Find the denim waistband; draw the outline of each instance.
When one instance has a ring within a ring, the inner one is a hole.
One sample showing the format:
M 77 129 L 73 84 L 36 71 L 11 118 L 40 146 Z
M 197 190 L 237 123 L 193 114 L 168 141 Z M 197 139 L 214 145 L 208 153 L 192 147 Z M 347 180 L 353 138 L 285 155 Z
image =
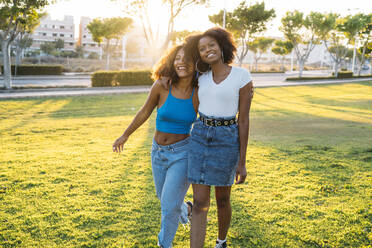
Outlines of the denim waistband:
M 159 145 L 155 140 L 154 138 L 153 141 L 153 145 L 155 148 L 159 148 L 167 150 L 174 150 L 182 147 L 188 144 L 189 142 L 190 137 L 188 137 L 184 139 L 175 143 L 168 145 Z
M 209 116 L 204 114 L 200 112 L 199 111 L 199 116 L 198 120 L 200 120 L 200 116 L 203 116 L 205 118 L 210 118 L 218 120 L 230 120 L 236 118 L 236 116 L 221 117 L 215 116 Z

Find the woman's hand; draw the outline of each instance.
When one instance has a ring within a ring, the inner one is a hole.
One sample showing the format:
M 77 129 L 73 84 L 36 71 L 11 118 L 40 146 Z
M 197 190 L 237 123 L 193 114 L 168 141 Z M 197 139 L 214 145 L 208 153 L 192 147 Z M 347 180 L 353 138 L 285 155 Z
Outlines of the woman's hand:
M 234 183 L 239 184 L 240 184 L 244 183 L 247 176 L 246 165 L 245 167 L 245 162 L 240 160 L 238 164 L 238 167 L 236 173 L 236 182 Z
M 128 139 L 128 137 L 127 137 L 123 135 L 121 136 L 117 139 L 116 140 L 113 145 L 113 152 L 119 153 L 123 151 L 123 148 L 124 144 Z
M 163 76 L 157 80 L 166 90 L 169 90 L 171 83 L 171 79 L 172 78 Z

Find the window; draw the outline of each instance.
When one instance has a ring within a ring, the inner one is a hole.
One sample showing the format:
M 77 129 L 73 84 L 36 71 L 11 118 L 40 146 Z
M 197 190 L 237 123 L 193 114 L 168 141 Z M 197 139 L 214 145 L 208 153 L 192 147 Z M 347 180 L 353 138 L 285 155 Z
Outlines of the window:
M 74 35 L 70 35 L 71 39 L 73 36 Z
M 53 37 L 57 37 L 57 33 L 53 33 Z
M 64 26 L 60 26 L 60 29 L 64 29 L 65 27 Z
M 44 26 L 46 29 L 48 27 L 46 23 Z
M 60 37 L 64 37 L 64 33 L 63 35 L 61 32 Z
M 86 38 L 86 35 L 83 35 L 83 38 Z
M 91 47 L 95 47 L 95 44 L 91 44 Z
M 43 33 L 43 36 L 47 36 L 47 34 L 45 33 Z
M 83 44 L 84 48 L 86 45 L 87 44 Z
M 55 27 L 55 25 L 52 25 L 53 30 Z
M 73 46 L 73 43 L 69 43 L 70 46 Z

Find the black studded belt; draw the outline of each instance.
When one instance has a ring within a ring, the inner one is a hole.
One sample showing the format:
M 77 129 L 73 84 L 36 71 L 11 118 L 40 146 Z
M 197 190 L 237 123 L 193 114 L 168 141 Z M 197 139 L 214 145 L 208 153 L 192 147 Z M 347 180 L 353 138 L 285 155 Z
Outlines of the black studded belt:
M 235 118 L 227 120 L 225 119 L 220 119 L 206 118 L 202 116 L 200 116 L 200 120 L 205 124 L 203 125 L 210 126 L 227 126 L 232 125 L 237 123 L 236 119 Z

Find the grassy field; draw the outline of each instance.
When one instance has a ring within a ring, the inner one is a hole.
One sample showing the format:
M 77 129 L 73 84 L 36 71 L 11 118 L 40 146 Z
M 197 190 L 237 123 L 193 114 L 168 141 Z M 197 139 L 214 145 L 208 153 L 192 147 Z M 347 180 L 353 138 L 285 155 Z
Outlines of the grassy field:
M 155 196 L 150 164 L 150 150 L 155 122 L 155 115 L 131 137 L 122 155 L 113 154 L 111 147 L 114 140 L 125 128 L 146 98 L 145 94 L 123 95 L 32 99 L 0 101 L 0 247 L 156 247 L 159 224 L 159 203 Z M 231 247 L 253 248 L 264 247 L 372 247 L 372 82 L 339 85 L 303 86 L 256 89 L 251 116 L 251 132 L 247 158 L 248 179 L 246 184 L 232 187 L 233 220 L 228 238 Z M 212 201 L 205 247 L 212 247 L 217 234 L 216 211 L 215 201 Z M 174 247 L 188 247 L 189 231 L 180 226 L 174 242 Z M 187 198 L 192 198 L 190 189 Z

